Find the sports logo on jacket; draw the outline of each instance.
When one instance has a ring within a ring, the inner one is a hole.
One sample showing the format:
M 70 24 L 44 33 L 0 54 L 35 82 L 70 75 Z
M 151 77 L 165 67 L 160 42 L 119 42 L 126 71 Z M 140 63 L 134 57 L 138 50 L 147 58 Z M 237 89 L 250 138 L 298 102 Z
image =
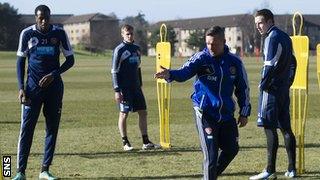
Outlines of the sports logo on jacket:
M 133 55 L 130 57 L 129 58 L 129 63 L 136 63 L 140 64 L 140 56 L 136 53 L 135 52 L 131 54 Z
M 231 75 L 236 75 L 236 67 L 235 66 L 231 66 L 229 69 Z
M 28 42 L 28 48 L 30 49 L 35 46 L 39 43 L 39 41 L 37 37 L 32 37 Z
M 233 80 L 236 76 L 237 71 L 235 66 L 231 66 L 229 69 L 230 73 L 230 76 Z
M 123 52 L 120 58 L 121 60 L 125 60 L 126 59 L 131 55 L 130 51 L 127 50 Z
M 56 45 L 58 43 L 58 39 L 56 38 L 51 38 L 50 41 L 51 44 Z

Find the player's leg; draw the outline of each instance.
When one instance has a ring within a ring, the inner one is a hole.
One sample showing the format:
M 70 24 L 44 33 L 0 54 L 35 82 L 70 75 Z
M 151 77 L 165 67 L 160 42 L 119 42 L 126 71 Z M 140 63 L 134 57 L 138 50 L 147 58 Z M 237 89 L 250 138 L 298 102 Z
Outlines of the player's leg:
M 34 132 L 35 127 L 38 120 L 39 115 L 41 108 L 41 106 L 40 95 L 31 95 L 33 94 L 27 91 L 27 95 L 30 99 L 30 104 L 22 105 L 21 120 L 21 124 L 19 137 L 17 151 L 17 170 L 23 174 L 25 174 L 25 172 L 27 165 L 28 157 L 30 153 L 30 149 L 32 144 Z
M 280 112 L 279 119 L 279 124 L 284 140 L 286 150 L 288 158 L 288 168 L 286 174 L 285 172 L 285 176 L 291 177 L 295 177 L 296 175 L 296 140 L 291 128 L 290 117 L 290 102 L 289 91 L 285 90 L 281 96 L 278 98 L 282 98 L 280 103 L 282 103 L 280 107 L 282 107 Z
M 288 167 L 287 171 L 286 176 L 295 177 L 296 175 L 296 140 L 294 135 L 291 129 L 291 128 L 289 129 L 281 129 L 282 134 L 283 134 L 285 146 L 287 154 L 288 160 Z
M 265 91 L 260 91 L 259 101 L 258 112 L 258 118 L 257 125 L 264 128 L 267 140 L 267 167 L 260 173 L 249 178 L 250 180 L 267 179 L 276 179 L 275 167 L 276 159 L 276 155 L 278 147 L 278 138 L 276 129 L 278 125 L 278 110 L 276 101 L 277 99 L 275 95 L 267 92 Z
M 144 108 L 144 110 L 137 110 L 138 115 L 139 119 L 139 128 L 142 136 L 145 135 L 149 134 L 148 133 L 147 128 L 147 112 Z
M 132 107 L 133 111 L 138 113 L 139 119 L 139 126 L 141 134 L 142 135 L 146 135 L 148 134 L 147 127 L 147 110 L 145 98 L 141 89 L 141 88 L 134 90 L 133 92 L 132 90 L 133 95 L 132 96 Z
M 238 139 L 239 139 L 239 135 L 236 121 L 234 118 L 234 120 L 227 122 L 223 122 L 221 125 L 220 133 L 218 137 L 219 139 L 219 144 L 222 151 L 221 151 L 218 159 L 217 172 L 218 177 L 227 167 L 237 154 L 239 150 Z
M 122 139 L 123 147 L 124 150 L 127 151 L 133 150 L 133 148 L 130 143 L 127 136 L 127 120 L 129 113 L 130 112 L 124 112 L 120 111 L 119 113 L 118 126 L 120 134 Z
M 127 119 L 129 115 L 129 113 L 132 109 L 132 104 L 131 106 L 132 99 L 131 92 L 128 90 L 123 89 L 122 92 L 123 97 L 123 101 L 121 103 L 120 101 L 119 107 L 120 113 L 119 111 L 118 126 L 119 130 L 122 140 L 123 145 L 123 149 L 126 151 L 130 151 L 134 149 L 133 148 L 130 143 L 127 134 Z
M 160 146 L 151 142 L 149 139 L 148 135 L 147 122 L 147 108 L 145 98 L 141 88 L 139 88 L 133 91 L 132 92 L 132 107 L 133 111 L 138 113 L 139 121 L 139 128 L 141 133 L 143 145 L 142 144 L 142 149 L 145 150 L 149 149 L 160 148 Z
M 208 124 L 209 120 L 207 120 L 209 117 L 196 107 L 194 107 L 196 125 L 199 136 L 202 152 L 204 156 L 203 165 L 203 175 L 204 175 L 203 179 L 206 180 L 216 180 L 217 178 L 217 169 L 218 149 L 219 149 L 218 145 L 218 141 L 219 127 L 212 124 Z
M 276 159 L 278 147 L 279 146 L 277 130 L 276 128 L 269 128 L 267 127 L 263 130 L 265 130 L 265 132 L 267 140 L 267 164 L 266 171 L 270 173 L 275 173 L 276 171 Z
M 45 117 L 46 129 L 45 144 L 44 153 L 44 157 L 42 165 L 42 169 L 41 172 L 49 172 L 49 166 L 51 165 L 54 155 L 56 144 L 59 126 L 60 121 L 61 117 L 62 106 L 63 92 L 63 86 L 62 82 L 55 82 L 50 88 L 45 91 L 45 96 L 44 100 L 43 113 Z

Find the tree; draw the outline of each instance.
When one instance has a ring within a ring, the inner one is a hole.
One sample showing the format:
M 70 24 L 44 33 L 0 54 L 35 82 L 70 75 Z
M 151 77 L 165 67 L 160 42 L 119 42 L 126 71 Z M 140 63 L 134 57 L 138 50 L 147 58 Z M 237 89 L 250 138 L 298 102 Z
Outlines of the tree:
M 168 39 L 164 40 L 170 42 L 171 46 L 171 56 L 173 56 L 175 51 L 175 43 L 179 41 L 176 40 L 176 34 L 174 30 L 171 26 L 167 26 L 167 38 Z M 149 38 L 150 46 L 152 47 L 156 47 L 156 45 L 159 41 L 160 43 L 160 28 L 156 28 L 158 29 L 155 29 L 151 32 L 151 36 Z
M 146 55 L 147 53 L 148 48 L 147 35 L 147 30 L 149 26 L 149 23 L 145 20 L 145 16 L 143 13 L 139 12 L 137 16 L 128 16 L 122 20 L 121 25 L 126 24 L 132 25 L 134 28 L 134 35 L 135 43 L 137 43 L 141 48 L 141 53 Z
M 20 17 L 18 14 L 18 10 L 16 9 L 8 3 L 0 3 L 0 50 L 14 50 L 17 48 L 18 44 L 20 30 L 22 26 L 21 24 Z
M 206 47 L 205 40 L 205 36 L 204 34 L 205 30 L 195 30 L 191 32 L 189 37 L 186 41 L 186 44 L 187 42 L 189 48 L 192 49 L 201 50 Z

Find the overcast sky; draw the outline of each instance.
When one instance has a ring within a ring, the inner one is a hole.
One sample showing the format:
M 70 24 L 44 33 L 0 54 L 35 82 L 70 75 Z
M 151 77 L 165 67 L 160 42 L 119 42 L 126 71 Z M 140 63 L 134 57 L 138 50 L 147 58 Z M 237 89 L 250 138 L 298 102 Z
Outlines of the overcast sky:
M 171 20 L 189 18 L 206 17 L 223 15 L 227 15 L 247 13 L 252 13 L 254 9 L 268 7 L 276 14 L 280 14 L 293 13 L 297 11 L 301 12 L 303 14 L 320 14 L 320 0 L 0 0 L 2 3 L 7 2 L 19 10 L 17 11 L 22 14 L 32 14 L 36 6 L 40 4 L 45 4 L 49 6 L 53 14 L 74 14 L 76 15 L 99 12 L 107 15 L 113 12 L 121 19 L 127 16 L 135 16 L 140 12 L 145 14 L 145 19 L 152 23 L 163 20 Z

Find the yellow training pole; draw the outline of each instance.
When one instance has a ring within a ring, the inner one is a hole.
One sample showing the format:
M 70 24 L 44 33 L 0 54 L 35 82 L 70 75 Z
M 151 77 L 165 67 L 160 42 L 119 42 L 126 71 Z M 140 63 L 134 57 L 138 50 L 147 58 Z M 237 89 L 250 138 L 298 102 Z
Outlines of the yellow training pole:
M 171 84 L 162 79 L 157 79 L 157 93 L 158 101 L 160 129 L 160 145 L 164 148 L 171 148 L 170 139 L 169 118 L 170 110 L 171 88 Z M 160 66 L 161 66 L 168 69 L 171 67 L 171 46 L 169 42 L 165 42 L 167 33 L 167 28 L 165 24 L 162 24 L 160 28 L 160 42 L 157 43 L 156 48 L 156 70 L 158 73 L 161 69 Z M 163 35 L 164 33 L 164 37 L 163 39 Z
M 297 170 L 299 174 L 305 173 L 305 161 L 304 142 L 306 118 L 308 107 L 308 68 L 309 46 L 309 40 L 307 36 L 302 36 L 301 34 L 303 23 L 303 16 L 298 12 L 294 14 L 292 21 L 293 25 L 293 36 L 291 36 L 292 43 L 294 52 L 297 62 L 297 66 L 295 78 L 293 83 L 291 87 L 292 91 L 292 120 L 291 125 L 297 141 L 298 153 L 297 152 L 298 158 L 298 166 Z M 300 26 L 298 35 L 296 35 L 295 20 L 296 16 L 300 16 Z

